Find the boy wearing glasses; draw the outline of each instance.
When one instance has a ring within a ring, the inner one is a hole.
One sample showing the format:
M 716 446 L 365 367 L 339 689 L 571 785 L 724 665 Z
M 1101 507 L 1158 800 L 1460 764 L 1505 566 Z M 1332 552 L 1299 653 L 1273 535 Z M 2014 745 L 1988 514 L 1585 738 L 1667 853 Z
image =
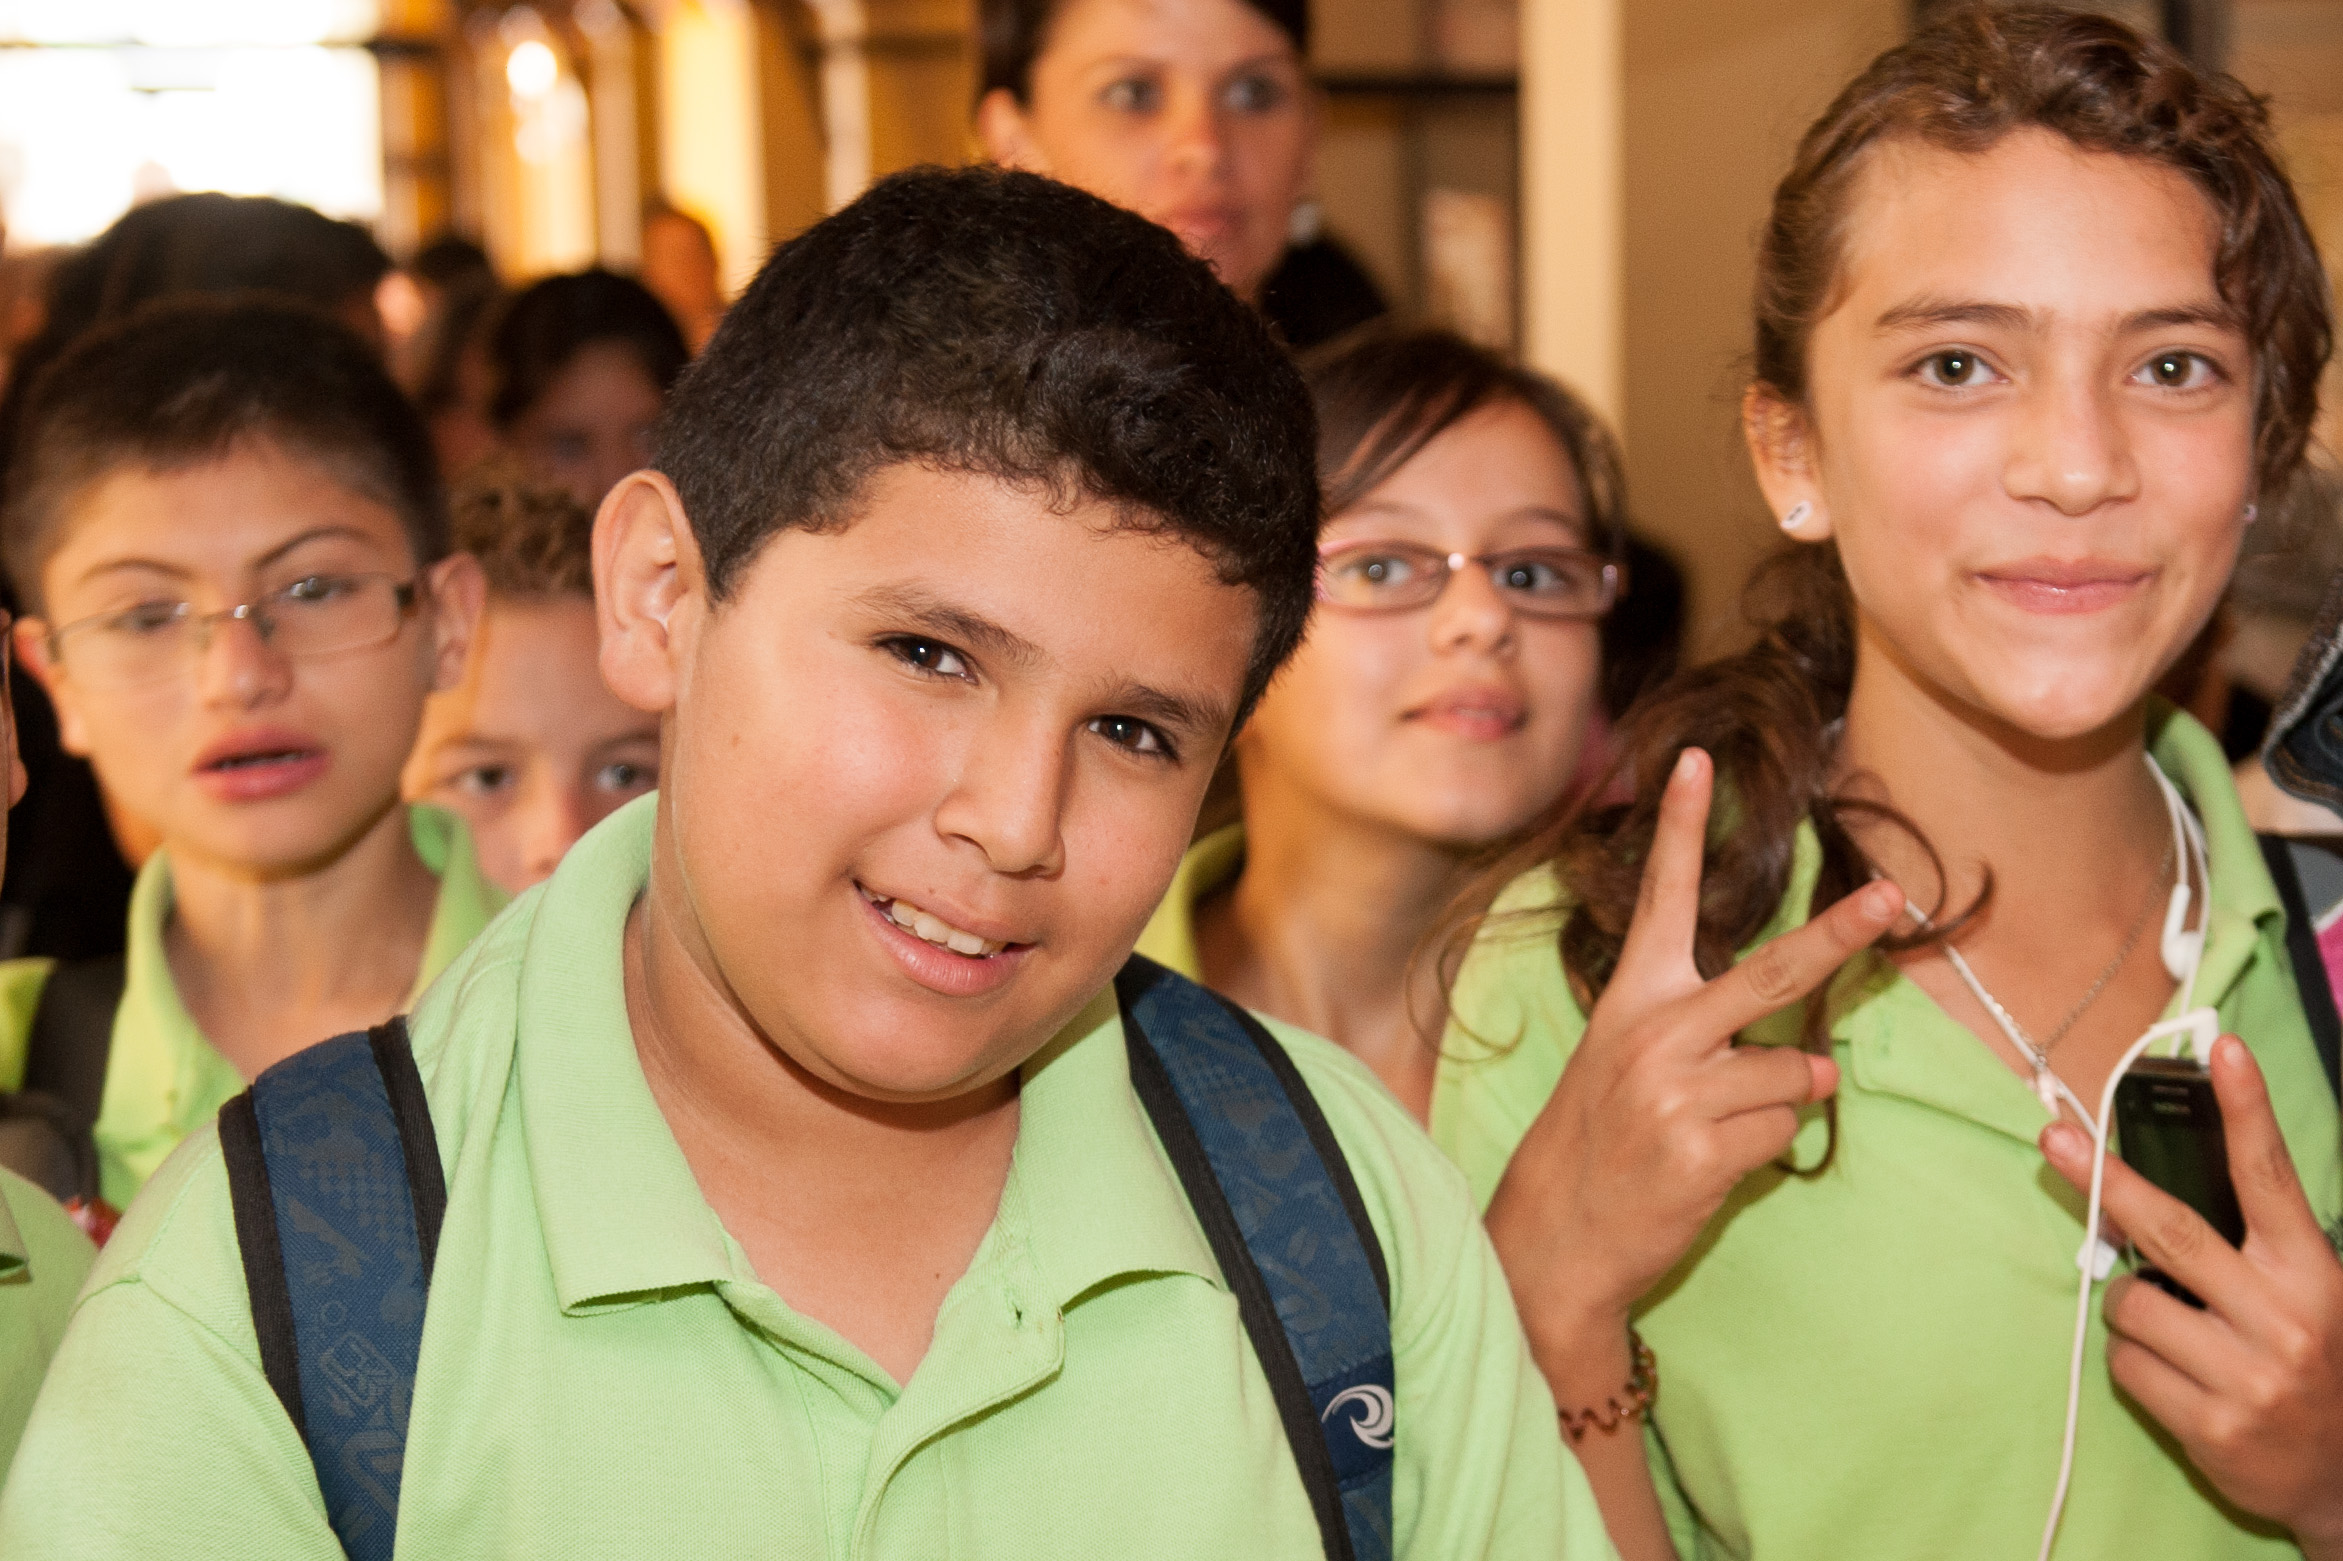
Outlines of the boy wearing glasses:
M 661 790 L 607 818 L 479 940 L 419 1005 L 407 1038 L 343 1039 L 279 1067 L 158 1176 L 91 1278 L 0 1501 L 0 1549 L 14 1560 L 369 1556 L 1014 1558 L 1599 1557 L 1610 1553 L 1460 1176 L 1348 1057 L 1298 1032 L 1253 1031 L 1184 983 L 1178 1019 L 1147 1007 L 1173 979 L 1125 960 L 1183 850 L 1226 740 L 1298 637 L 1310 602 L 1315 504 L 1307 397 L 1267 329 L 1163 228 L 1031 174 L 924 170 L 896 177 L 776 252 L 674 393 L 655 464 L 612 490 L 594 535 L 602 668 L 614 692 L 662 718 Z M 373 1055 L 403 1144 L 429 1134 L 446 1177 L 412 1206 L 442 1206 L 419 1334 L 367 1329 L 290 1295 L 302 1230 L 246 1201 L 256 1153 L 277 1178 L 280 1091 L 329 1057 Z M 1301 1334 L 1379 1349 L 1326 1377 L 1302 1365 Z M 1191 1180 L 1204 1137 L 1243 1144 L 1244 1176 Z M 1183 1078 L 1229 1109 L 1165 1104 L 1174 1058 Z M 1248 1263 L 1232 1229 L 1288 1236 Z M 1349 1191 L 1297 1181 L 1331 1156 Z
M 399 1012 L 490 918 L 502 898 L 478 873 L 463 828 L 446 814 L 402 804 L 398 780 L 429 693 L 458 679 L 483 590 L 475 561 L 450 552 L 428 434 L 365 344 L 334 321 L 289 306 L 245 302 L 167 304 L 88 337 L 52 366 L 34 388 L 8 480 L 0 553 L 24 609 L 14 649 L 56 704 L 64 745 L 91 760 L 112 807 L 161 839 L 134 889 L 120 992 L 109 1033 L 66 1035 L 39 1021 L 50 962 L 0 965 L 0 1088 L 59 1077 L 59 1058 L 32 1054 L 34 1038 L 85 1053 L 64 1071 L 87 1078 L 101 1200 L 119 1210 L 175 1146 L 268 1065 L 319 1039 Z

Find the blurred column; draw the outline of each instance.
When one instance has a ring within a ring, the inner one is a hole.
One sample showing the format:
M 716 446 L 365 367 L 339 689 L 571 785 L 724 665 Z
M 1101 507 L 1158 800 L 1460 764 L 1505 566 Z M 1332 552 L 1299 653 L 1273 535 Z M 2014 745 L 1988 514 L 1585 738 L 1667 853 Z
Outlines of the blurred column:
M 448 0 L 391 0 L 382 7 L 381 26 L 373 48 L 380 66 L 384 201 L 377 234 L 390 253 L 404 257 L 452 225 L 454 172 L 449 141 L 448 71 L 442 42 L 453 30 Z
M 863 0 L 806 0 L 816 20 L 820 44 L 820 101 L 825 140 L 825 191 L 828 210 L 837 211 L 868 187 L 872 177 L 872 145 L 870 108 L 869 15 Z
M 659 175 L 662 194 L 703 218 L 713 230 L 727 294 L 736 296 L 762 262 L 768 242 L 758 25 L 748 0 L 677 0 L 653 14 L 658 60 Z
M 640 162 L 639 112 L 636 93 L 637 57 L 633 25 L 613 0 L 586 0 L 574 8 L 573 19 L 586 44 L 586 80 L 591 130 L 597 245 L 601 265 L 630 272 L 641 263 L 643 184 Z
M 1521 105 L 1524 347 L 1528 362 L 1574 386 L 1624 435 L 1624 356 L 1623 10 L 1626 0 L 1524 0 L 1522 7 Z

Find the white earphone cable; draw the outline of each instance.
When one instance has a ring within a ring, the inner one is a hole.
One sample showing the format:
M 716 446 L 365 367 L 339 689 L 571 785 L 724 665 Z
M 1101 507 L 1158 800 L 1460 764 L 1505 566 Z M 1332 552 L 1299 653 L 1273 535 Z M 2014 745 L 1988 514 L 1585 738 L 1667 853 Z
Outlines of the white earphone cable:
M 2102 1202 L 2113 1096 L 2123 1075 L 2152 1044 L 2167 1037 L 2185 1037 L 2199 1061 L 2207 1061 L 2218 1029 L 2217 1016 L 2194 1005 L 2209 918 L 2210 890 L 2209 855 L 2205 840 L 2174 785 L 2150 759 L 2149 766 L 2160 786 L 2176 837 L 2185 842 L 2184 857 L 2207 901 L 2195 933 L 2185 930 L 2188 890 L 2187 876 L 2175 895 L 2175 915 L 2168 920 L 2163 943 L 2168 970 L 2182 981 L 2179 1017 L 2153 1025 L 2126 1050 L 2104 1084 L 2096 1114 L 2086 1112 L 2061 1080 L 2059 1093 L 2076 1108 L 2093 1135 L 2093 1167 L 2086 1207 L 2084 1243 L 2077 1260 L 2081 1272 L 2067 1386 L 2067 1398 L 2060 1467 L 2037 1561 L 2049 1561 L 2071 1484 L 2077 1440 L 2079 1408 L 2093 1287 L 2104 1275 L 2100 1267 Z M 2185 974 L 2173 968 L 2176 958 L 2185 962 Z

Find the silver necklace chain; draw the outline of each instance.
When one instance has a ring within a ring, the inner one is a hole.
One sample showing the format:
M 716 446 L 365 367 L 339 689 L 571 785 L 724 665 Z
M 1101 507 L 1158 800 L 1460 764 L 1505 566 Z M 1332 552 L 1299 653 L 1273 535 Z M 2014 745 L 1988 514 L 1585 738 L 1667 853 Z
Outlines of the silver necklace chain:
M 2040 1074 L 2050 1069 L 2049 1054 L 2094 1003 L 2135 950 L 2162 896 L 2163 886 L 2176 861 L 2177 842 L 2168 842 L 2155 881 L 2155 890 L 2140 911 L 2115 955 L 2074 1005 L 2044 1039 L 2037 1042 L 1977 977 L 1959 951 L 1947 944 L 1944 951 L 1973 992 L 1988 1007 L 2006 1033 L 2027 1053 Z M 1923 926 L 1932 925 L 1924 915 L 1920 917 Z

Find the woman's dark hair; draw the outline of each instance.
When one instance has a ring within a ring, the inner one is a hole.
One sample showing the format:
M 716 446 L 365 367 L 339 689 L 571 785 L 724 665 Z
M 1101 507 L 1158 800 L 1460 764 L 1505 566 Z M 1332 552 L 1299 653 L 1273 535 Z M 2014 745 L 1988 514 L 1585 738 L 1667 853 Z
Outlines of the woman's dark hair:
M 1760 241 L 1755 292 L 1754 392 L 1790 416 L 1806 410 L 1810 332 L 1835 303 L 1851 194 L 1877 147 L 1903 141 L 1974 155 L 2024 127 L 2047 130 L 2086 150 L 2142 159 L 2181 172 L 2202 192 L 2219 224 L 2213 279 L 2256 356 L 2255 463 L 2258 492 L 2278 495 L 2299 469 L 2315 412 L 2318 380 L 2330 348 L 2329 293 L 2319 258 L 2273 149 L 2263 102 L 2228 76 L 2196 71 L 2177 52 L 2106 17 L 2051 9 L 1980 6 L 1960 12 L 1873 62 L 1808 131 L 1777 191 Z M 1678 751 L 1698 745 L 1715 758 L 1720 808 L 1733 822 L 1710 832 L 1694 958 L 1704 977 L 1719 975 L 1776 914 L 1787 890 L 1798 825 L 1814 826 L 1823 856 L 1813 903 L 1824 906 L 1866 883 L 1873 867 L 1847 825 L 1861 815 L 1908 831 L 1943 873 L 1932 846 L 1890 808 L 1832 790 L 1833 754 L 1855 673 L 1854 602 L 1834 545 L 1801 546 L 1760 571 L 1749 596 L 1760 635 L 1747 651 L 1677 674 L 1628 717 L 1620 762 L 1635 788 L 1631 802 L 1577 818 L 1555 818 L 1481 888 L 1484 905 L 1501 879 L 1539 862 L 1553 863 L 1572 902 L 1559 936 L 1561 959 L 1584 997 L 1598 995 L 1614 970 L 1632 916 L 1663 790 Z M 1936 932 L 1882 944 L 1903 948 L 1946 935 L 1982 906 L 1991 882 L 1956 916 L 1931 906 Z M 1821 1054 L 1828 1046 L 1828 992 L 1805 1007 L 1802 1044 Z
M 74 505 L 92 484 L 122 469 L 172 470 L 220 459 L 247 441 L 264 441 L 331 471 L 344 486 L 385 506 L 399 517 L 418 565 L 432 564 L 448 552 L 447 518 L 428 432 L 369 344 L 344 324 L 316 310 L 262 297 L 169 299 L 81 337 L 31 384 L 0 510 L 0 560 L 27 611 L 44 612 L 41 574 L 72 527 Z
M 1624 472 L 1615 442 L 1590 409 L 1562 385 L 1445 330 L 1416 329 L 1371 332 L 1345 339 L 1305 359 L 1303 369 L 1319 418 L 1318 462 L 1326 513 L 1331 516 L 1357 503 L 1450 427 L 1484 407 L 1509 402 L 1524 406 L 1544 423 L 1569 458 L 1578 483 L 1589 548 L 1619 554 L 1624 540 Z
M 649 290 L 631 278 L 596 268 L 542 279 L 513 295 L 490 335 L 489 350 L 494 386 L 488 413 L 497 428 L 509 430 L 547 390 L 580 351 L 597 344 L 615 344 L 628 349 L 663 396 L 690 360 L 689 348 L 671 315 Z
M 981 56 L 977 95 L 979 102 L 993 90 L 1007 90 L 1020 104 L 1029 100 L 1033 63 L 1048 45 L 1050 28 L 1070 0 L 982 0 L 979 21 Z M 1288 36 L 1297 54 L 1307 58 L 1310 38 L 1309 0 L 1243 0 Z

